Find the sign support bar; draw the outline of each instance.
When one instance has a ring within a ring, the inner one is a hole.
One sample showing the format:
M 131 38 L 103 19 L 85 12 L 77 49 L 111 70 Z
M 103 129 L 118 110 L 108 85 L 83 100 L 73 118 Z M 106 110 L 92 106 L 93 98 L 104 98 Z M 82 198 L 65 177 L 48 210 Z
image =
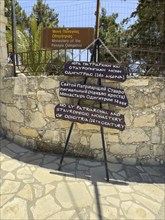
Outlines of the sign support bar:
M 74 124 L 74 122 L 71 123 L 71 124 L 67 138 L 64 149 L 60 162 L 60 164 L 58 170 L 61 170 L 61 168 L 63 161 L 64 157 L 66 153 L 67 148 L 71 134 Z M 86 84 L 87 78 L 87 76 L 84 81 L 84 84 Z M 79 98 L 78 105 L 79 105 L 81 100 Z M 93 54 L 92 55 L 93 57 Z M 92 57 L 91 58 L 92 60 Z
M 107 158 L 105 144 L 104 133 L 104 129 L 101 125 L 100 127 L 101 133 L 102 143 L 104 158 L 105 167 L 106 175 L 106 181 L 109 182 L 109 175 L 107 162 Z M 96 42 L 97 46 L 98 58 L 98 62 L 100 62 L 100 49 L 99 47 L 100 43 L 98 39 Z M 99 77 L 98 82 L 99 86 L 101 86 L 102 82 L 101 84 L 101 80 Z M 100 107 L 102 110 L 102 102 L 100 102 Z
M 70 128 L 67 138 L 64 149 L 60 162 L 60 164 L 58 170 L 60 171 L 62 166 L 63 160 L 66 153 L 67 148 L 71 134 L 74 124 L 74 122 L 72 122 Z

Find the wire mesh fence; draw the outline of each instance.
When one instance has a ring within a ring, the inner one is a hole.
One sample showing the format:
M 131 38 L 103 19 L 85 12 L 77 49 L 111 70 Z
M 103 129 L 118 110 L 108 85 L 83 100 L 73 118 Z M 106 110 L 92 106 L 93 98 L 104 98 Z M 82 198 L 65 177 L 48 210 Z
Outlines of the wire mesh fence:
M 115 63 L 117 59 L 121 63 L 129 66 L 130 74 L 135 73 L 143 75 L 159 75 L 160 71 L 164 73 L 165 67 L 165 48 L 164 44 L 165 40 L 165 4 L 164 0 L 152 1 L 147 2 L 154 2 L 159 10 L 159 16 L 156 14 L 152 16 L 145 17 L 146 30 L 140 33 L 140 28 L 135 36 L 132 37 L 132 32 L 129 30 L 135 30 L 133 29 L 137 24 L 139 19 L 144 20 L 138 0 L 101 0 L 100 11 L 101 11 L 100 15 L 103 19 L 100 22 L 100 29 L 102 29 L 102 34 L 100 34 L 110 53 L 102 45 L 101 49 L 102 61 Z M 91 49 L 81 50 L 75 49 L 55 50 L 51 49 L 51 50 L 41 48 L 41 47 L 36 50 L 33 48 L 25 47 L 24 43 L 19 44 L 19 38 L 20 34 L 18 28 L 16 30 L 16 43 L 18 47 L 18 51 L 15 52 L 16 59 L 15 60 L 17 66 L 21 72 L 30 72 L 30 74 L 37 75 L 42 73 L 53 74 L 59 74 L 65 62 L 69 60 L 82 61 L 90 61 Z M 56 27 L 74 28 L 81 27 L 90 27 L 95 28 L 96 24 L 96 14 L 97 0 L 42 0 L 41 2 L 47 5 L 57 14 L 58 22 Z M 20 5 L 25 12 L 28 18 L 31 16 L 34 7 L 37 4 L 38 0 L 17 0 Z M 102 9 L 105 9 L 107 19 L 114 18 L 114 23 L 107 23 L 107 25 L 115 26 L 114 30 L 107 32 L 108 28 L 105 28 L 105 24 L 101 23 L 104 21 L 104 15 Z M 151 5 L 147 3 L 144 8 L 144 13 L 148 10 L 150 14 Z M 107 34 L 111 40 L 104 41 Z M 138 9 L 140 15 L 138 15 L 134 12 Z M 12 54 L 12 50 L 9 46 L 9 54 Z M 158 33 L 153 32 L 156 29 Z M 17 20 L 19 18 L 11 18 Z M 112 58 L 116 56 L 116 60 Z M 153 26 L 155 29 L 152 30 Z M 115 34 L 113 33 L 115 29 Z M 164 31 L 157 30 L 159 29 Z
M 97 0 L 43 0 L 44 3 L 49 5 L 49 7 L 55 10 L 55 11 L 59 16 L 58 15 L 59 21 L 59 26 L 62 27 L 95 27 L 95 17 Z M 118 17 L 117 21 L 120 22 L 125 18 L 130 17 L 131 13 L 136 9 L 138 2 L 137 0 L 126 0 L 128 1 L 120 0 L 101 0 L 100 6 L 102 6 L 99 8 L 106 8 L 107 12 L 107 15 L 110 15 L 114 13 L 118 13 Z M 25 11 L 27 15 L 30 15 L 32 11 L 33 6 L 36 4 L 37 0 L 18 0 L 21 6 Z M 130 25 L 129 24 L 133 23 L 135 19 L 133 17 L 132 21 L 131 19 L 127 25 L 128 26 Z

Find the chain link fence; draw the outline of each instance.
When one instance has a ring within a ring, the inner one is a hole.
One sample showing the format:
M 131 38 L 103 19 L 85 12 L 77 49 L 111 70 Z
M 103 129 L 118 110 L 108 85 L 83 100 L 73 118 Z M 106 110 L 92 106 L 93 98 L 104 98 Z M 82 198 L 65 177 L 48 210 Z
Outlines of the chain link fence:
M 128 66 L 129 74 L 134 76 L 143 75 L 156 75 L 154 76 L 164 75 L 165 69 L 165 47 L 157 40 L 159 36 L 151 36 L 151 40 L 145 39 L 139 40 L 133 38 L 130 39 L 131 32 L 129 32 L 131 26 L 136 24 L 138 18 L 134 13 L 138 6 L 138 0 L 129 0 L 125 1 L 119 0 L 101 0 L 100 11 L 104 8 L 106 11 L 106 17 L 115 16 L 115 24 L 119 28 L 120 26 L 121 35 L 113 39 L 113 45 L 105 43 L 105 46 L 101 45 L 101 62 L 116 63 L 116 59 L 122 64 Z M 13 28 L 13 32 L 11 42 L 15 41 L 12 48 L 9 43 L 8 51 L 9 57 L 9 62 L 14 62 L 16 69 L 16 73 L 21 72 L 32 75 L 41 75 L 39 74 L 56 75 L 61 74 L 64 65 L 68 60 L 83 61 L 90 61 L 90 57 L 92 49 L 87 49 L 83 50 L 73 49 L 60 50 L 46 49 L 41 48 L 36 50 L 26 47 L 23 42 L 21 45 L 19 40 L 22 36 L 20 31 L 16 25 Z M 97 0 L 55 0 L 43 0 L 42 2 L 46 4 L 58 14 L 58 27 L 63 27 L 67 28 L 72 27 L 76 28 L 79 27 L 90 27 L 95 28 L 96 24 L 96 16 Z M 18 0 L 18 2 L 29 18 L 32 12 L 32 9 L 37 2 L 37 0 Z M 157 1 L 162 11 L 162 19 L 159 17 L 160 27 L 165 29 L 165 1 Z M 16 14 L 12 12 L 12 20 L 16 22 L 18 19 Z M 146 20 L 146 25 L 150 22 L 151 28 L 155 21 L 150 19 L 151 20 Z M 125 36 L 127 43 L 123 43 L 123 33 L 127 33 Z M 104 30 L 104 24 L 100 23 L 100 27 Z M 12 4 L 16 4 L 16 0 L 12 0 Z M 13 53 L 13 47 L 15 47 L 14 54 Z M 165 38 L 165 34 L 161 36 Z M 99 15 L 103 17 L 103 14 Z M 106 35 L 106 29 L 104 34 Z

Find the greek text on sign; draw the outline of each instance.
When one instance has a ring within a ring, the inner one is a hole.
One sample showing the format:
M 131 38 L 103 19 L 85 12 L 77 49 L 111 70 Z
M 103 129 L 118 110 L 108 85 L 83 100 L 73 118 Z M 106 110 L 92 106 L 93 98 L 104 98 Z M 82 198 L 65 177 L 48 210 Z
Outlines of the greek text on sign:
M 44 28 L 42 32 L 42 46 L 43 48 L 60 49 L 84 49 L 90 45 L 93 42 L 94 38 L 94 29 L 92 28 Z
M 98 101 L 107 102 L 115 105 L 124 107 L 128 106 L 128 102 L 127 98 L 123 89 L 120 89 L 111 87 L 107 87 L 90 85 L 86 85 L 78 83 L 73 83 L 61 81 L 60 84 L 59 96 L 74 98 L 92 100 L 96 100 Z
M 101 126 L 103 127 L 107 127 L 116 129 L 121 130 L 121 131 L 125 129 L 125 125 L 124 116 L 118 113 L 113 112 L 113 111 L 102 109 L 90 107 L 81 106 L 77 105 L 65 104 L 58 104 L 55 108 L 55 117 L 58 119 L 68 120 L 71 121 L 83 123 L 87 123 Z
M 124 82 L 126 79 L 126 74 L 125 69 L 118 65 L 108 64 L 97 63 L 91 62 L 67 62 L 65 65 L 64 71 L 64 75 L 71 76 L 78 76 L 89 77 L 102 78 L 111 80 L 115 81 Z

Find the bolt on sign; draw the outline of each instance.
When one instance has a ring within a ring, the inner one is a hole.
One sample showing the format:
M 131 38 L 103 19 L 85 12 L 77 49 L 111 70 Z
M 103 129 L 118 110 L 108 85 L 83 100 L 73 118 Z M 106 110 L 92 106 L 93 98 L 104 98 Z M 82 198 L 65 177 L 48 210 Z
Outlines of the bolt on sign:
M 84 49 L 86 48 L 93 42 L 94 38 L 94 28 L 44 28 L 42 31 L 42 37 L 41 46 L 46 49 Z

